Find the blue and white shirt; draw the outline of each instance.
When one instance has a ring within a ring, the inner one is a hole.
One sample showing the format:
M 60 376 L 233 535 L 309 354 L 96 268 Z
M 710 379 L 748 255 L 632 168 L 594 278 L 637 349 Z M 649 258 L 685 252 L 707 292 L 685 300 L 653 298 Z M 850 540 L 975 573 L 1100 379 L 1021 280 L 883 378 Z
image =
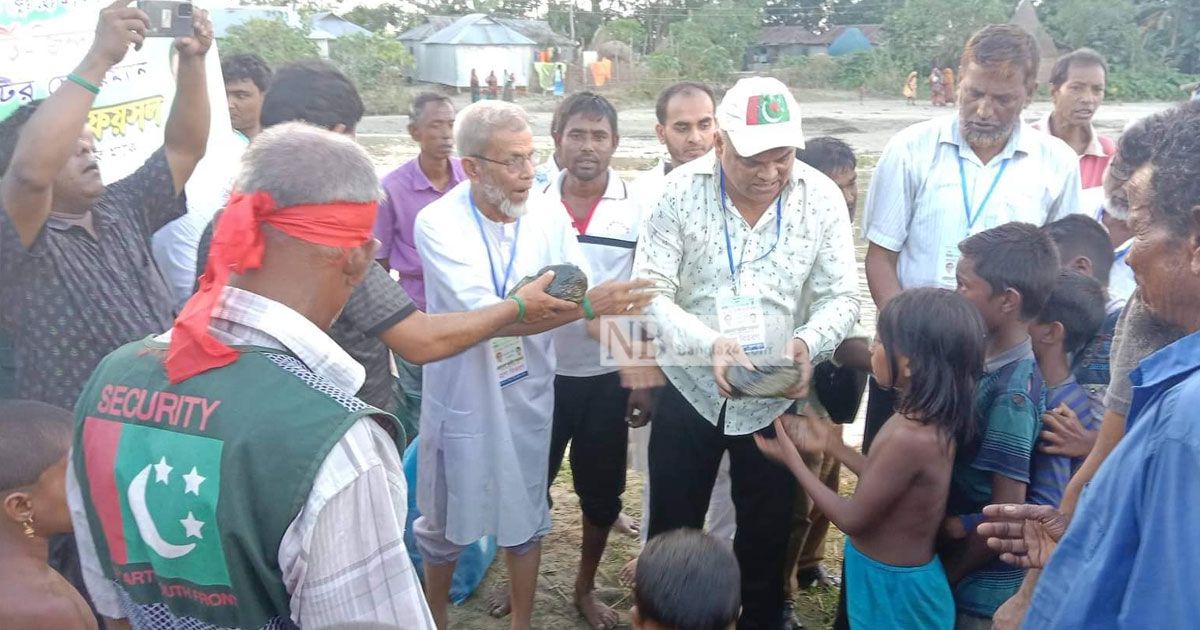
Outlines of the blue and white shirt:
M 1177 628 L 1191 627 L 1200 617 L 1200 604 L 1195 585 L 1200 583 L 1200 548 L 1196 544 L 1195 506 L 1200 505 L 1200 428 L 1194 410 L 1200 407 L 1200 333 L 1193 333 L 1145 359 L 1133 373 L 1134 392 L 1127 433 L 1083 492 L 1067 532 L 1055 550 L 1038 583 L 1023 627 L 1032 629 Z
M 887 143 L 869 187 L 864 214 L 864 239 L 899 254 L 898 275 L 902 289 L 941 285 L 953 289 L 953 268 L 945 272 L 947 253 L 956 251 L 957 244 L 970 235 L 1015 220 L 1040 226 L 1080 210 L 1080 179 L 1077 155 L 1062 140 L 1021 125 L 1015 129 L 1004 149 L 985 166 L 962 136 L 957 113 L 916 124 L 899 133 Z M 974 220 L 968 220 L 963 188 Z

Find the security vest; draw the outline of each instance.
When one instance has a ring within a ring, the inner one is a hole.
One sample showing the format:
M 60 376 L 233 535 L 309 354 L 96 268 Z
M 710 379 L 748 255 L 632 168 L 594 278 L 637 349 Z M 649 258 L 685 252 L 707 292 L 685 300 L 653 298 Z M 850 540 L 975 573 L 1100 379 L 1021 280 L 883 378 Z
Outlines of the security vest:
M 103 360 L 87 384 L 76 408 L 73 465 L 103 573 L 151 620 L 164 606 L 176 617 L 187 617 L 211 626 L 236 628 L 291 627 L 289 598 L 277 559 L 282 536 L 307 502 L 317 472 L 330 451 L 356 421 L 369 414 L 392 426 L 397 420 L 331 385 L 287 352 L 243 346 L 236 362 L 172 385 L 166 377 L 163 361 L 168 346 L 148 339 L 124 345 Z

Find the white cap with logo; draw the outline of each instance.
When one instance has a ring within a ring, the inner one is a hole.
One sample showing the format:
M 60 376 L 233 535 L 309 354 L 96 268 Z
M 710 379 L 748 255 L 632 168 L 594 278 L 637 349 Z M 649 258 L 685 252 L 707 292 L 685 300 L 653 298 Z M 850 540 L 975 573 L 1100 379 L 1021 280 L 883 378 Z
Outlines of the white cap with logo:
M 800 109 L 791 92 L 780 80 L 770 77 L 748 77 L 740 80 L 726 93 L 718 108 L 716 116 L 719 128 L 727 134 L 737 154 L 746 157 L 782 147 L 804 148 L 805 144 L 801 123 Z

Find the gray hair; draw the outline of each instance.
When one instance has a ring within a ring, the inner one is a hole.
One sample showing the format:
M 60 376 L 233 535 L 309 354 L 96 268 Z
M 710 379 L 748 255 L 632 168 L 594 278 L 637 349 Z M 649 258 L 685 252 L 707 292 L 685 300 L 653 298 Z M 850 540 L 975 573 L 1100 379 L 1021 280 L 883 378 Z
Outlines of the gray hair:
M 247 193 L 262 191 L 270 193 L 279 207 L 338 202 L 361 203 L 380 200 L 382 195 L 377 176 L 367 153 L 351 138 L 304 123 L 291 122 L 275 125 L 261 132 L 250 145 L 243 157 L 242 167 L 236 182 L 236 190 Z
M 458 154 L 463 157 L 479 156 L 483 154 L 487 149 L 493 134 L 498 131 L 519 131 L 530 128 L 526 112 L 515 104 L 503 101 L 479 101 L 463 109 L 457 116 L 454 127 L 455 140 Z

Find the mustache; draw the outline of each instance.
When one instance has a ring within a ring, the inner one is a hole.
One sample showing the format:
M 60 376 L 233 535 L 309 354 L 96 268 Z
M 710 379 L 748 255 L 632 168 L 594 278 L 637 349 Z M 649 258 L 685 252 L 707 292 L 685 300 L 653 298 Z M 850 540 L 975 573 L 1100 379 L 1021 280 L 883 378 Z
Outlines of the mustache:
M 972 128 L 970 123 L 974 121 L 964 121 L 961 127 L 962 134 L 967 141 L 972 144 L 978 144 L 984 146 L 993 146 L 1007 142 L 1016 127 L 1015 121 L 1007 124 L 997 123 L 995 129 L 988 131 L 980 130 L 976 128 Z

